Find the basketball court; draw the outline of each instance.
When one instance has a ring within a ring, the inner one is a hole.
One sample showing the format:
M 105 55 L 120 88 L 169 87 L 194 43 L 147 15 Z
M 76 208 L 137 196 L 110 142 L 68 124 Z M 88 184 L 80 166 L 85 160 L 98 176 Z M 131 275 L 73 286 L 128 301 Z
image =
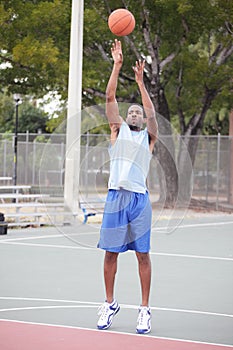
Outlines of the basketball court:
M 116 315 L 111 328 L 105 332 L 96 329 L 98 308 L 104 300 L 103 265 L 104 252 L 96 248 L 99 235 L 99 224 L 91 223 L 84 225 L 80 222 L 73 226 L 18 229 L 8 230 L 8 234 L 0 237 L 0 348 L 4 350 L 33 349 L 65 350 L 78 349 L 117 349 L 121 347 L 125 349 L 187 349 L 233 349 L 233 216 L 228 214 L 194 214 L 189 211 L 179 225 L 170 221 L 168 230 L 168 221 L 165 216 L 152 225 L 151 257 L 153 270 L 151 292 L 152 330 L 149 335 L 136 335 L 137 310 L 140 303 L 140 287 L 137 271 L 137 262 L 133 252 L 126 252 L 119 256 L 115 295 L 121 307 L 120 312 Z

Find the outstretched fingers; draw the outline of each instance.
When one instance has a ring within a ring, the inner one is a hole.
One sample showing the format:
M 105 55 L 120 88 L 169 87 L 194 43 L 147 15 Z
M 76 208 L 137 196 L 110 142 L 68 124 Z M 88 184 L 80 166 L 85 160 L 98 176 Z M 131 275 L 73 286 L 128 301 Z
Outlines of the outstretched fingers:
M 143 76 L 145 64 L 145 60 L 138 60 L 137 62 L 136 60 L 135 66 L 132 67 L 134 71 L 135 75 L 136 82 L 138 83 L 143 81 Z
M 114 43 L 112 45 L 111 49 L 111 53 L 115 63 L 121 63 L 122 65 L 123 57 L 121 43 L 119 40 L 115 39 Z
M 145 60 L 138 60 L 137 62 L 136 60 L 135 66 L 132 67 L 135 73 L 137 73 L 141 71 L 143 72 L 145 65 Z
M 111 50 L 113 51 L 117 50 L 121 50 L 121 41 L 120 41 L 116 39 L 115 40 L 114 42 L 113 42 Z

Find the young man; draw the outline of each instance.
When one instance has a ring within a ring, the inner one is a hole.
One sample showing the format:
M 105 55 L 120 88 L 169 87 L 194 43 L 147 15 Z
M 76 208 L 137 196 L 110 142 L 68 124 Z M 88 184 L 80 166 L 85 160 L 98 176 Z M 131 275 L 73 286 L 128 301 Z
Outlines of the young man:
M 151 277 L 151 263 L 149 254 L 150 244 L 151 216 L 152 212 L 146 184 L 146 178 L 148 174 L 150 161 L 157 136 L 157 124 L 154 107 L 143 82 L 143 74 L 145 62 L 139 60 L 133 68 L 136 82 L 140 91 L 143 107 L 134 104 L 129 107 L 125 123 L 120 115 L 116 97 L 117 84 L 120 70 L 123 63 L 123 55 L 120 41 L 116 40 L 112 45 L 111 52 L 114 63 L 111 75 L 106 90 L 106 113 L 111 129 L 110 164 L 110 174 L 108 186 L 108 192 L 100 234 L 98 247 L 105 250 L 104 273 L 106 300 L 101 309 L 97 325 L 98 329 L 107 329 L 111 326 L 113 318 L 120 308 L 114 297 L 114 284 L 117 267 L 117 260 L 119 253 L 129 250 L 134 250 L 137 257 L 141 287 L 142 299 L 137 322 L 136 333 L 148 333 L 151 329 L 151 315 L 149 305 L 149 300 Z M 142 126 L 145 121 L 147 126 L 143 131 Z M 143 110 L 144 110 L 146 118 L 144 118 Z

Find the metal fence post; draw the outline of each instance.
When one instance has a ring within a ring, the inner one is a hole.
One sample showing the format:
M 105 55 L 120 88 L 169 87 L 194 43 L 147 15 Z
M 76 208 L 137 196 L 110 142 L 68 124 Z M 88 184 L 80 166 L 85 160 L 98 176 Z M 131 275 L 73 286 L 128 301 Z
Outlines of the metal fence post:
M 217 172 L 216 176 L 217 174 L 216 185 L 216 210 L 218 210 L 219 204 L 219 177 L 220 173 L 219 175 L 220 169 L 220 147 L 221 137 L 220 133 L 218 133 L 217 142 Z
M 61 153 L 60 166 L 60 186 L 63 186 L 63 179 L 64 165 L 65 149 L 64 144 L 65 143 L 61 142 L 61 150 L 60 148 Z
M 89 155 L 89 133 L 88 131 L 86 135 L 86 139 L 85 156 L 85 172 L 84 183 L 85 191 L 84 189 L 86 200 L 88 197 L 88 176 L 89 176 L 88 172 L 89 164 L 88 166 L 89 157 L 88 159 Z
M 208 201 L 209 189 L 210 185 L 209 187 L 209 171 L 210 155 L 211 148 L 210 146 L 210 142 L 209 138 L 207 139 L 205 139 L 205 143 L 207 140 L 207 153 L 206 162 L 205 179 L 205 183 L 206 189 L 205 187 L 206 193 L 206 201 Z
M 6 167 L 7 151 L 7 141 L 6 139 L 2 142 L 4 142 L 3 151 L 4 149 L 3 162 L 3 176 L 6 176 Z
M 32 172 L 32 185 L 35 185 L 35 174 L 36 168 L 35 170 L 36 164 L 36 142 L 34 139 L 33 144 L 33 157 Z
M 28 168 L 29 160 L 29 153 L 28 149 L 29 145 L 29 132 L 27 129 L 26 136 L 26 141 L 25 154 L 26 152 L 25 157 L 25 183 L 27 186 L 28 182 L 28 180 L 29 166 Z

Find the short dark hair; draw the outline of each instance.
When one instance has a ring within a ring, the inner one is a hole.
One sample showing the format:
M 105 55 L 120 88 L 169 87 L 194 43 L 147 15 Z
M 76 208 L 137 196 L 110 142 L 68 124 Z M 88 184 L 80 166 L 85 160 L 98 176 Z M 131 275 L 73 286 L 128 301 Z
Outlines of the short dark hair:
M 128 107 L 127 111 L 127 115 L 128 115 L 129 109 L 133 106 L 137 106 L 141 108 L 143 113 L 143 118 L 146 118 L 146 116 L 143 106 L 138 103 L 133 103 Z

